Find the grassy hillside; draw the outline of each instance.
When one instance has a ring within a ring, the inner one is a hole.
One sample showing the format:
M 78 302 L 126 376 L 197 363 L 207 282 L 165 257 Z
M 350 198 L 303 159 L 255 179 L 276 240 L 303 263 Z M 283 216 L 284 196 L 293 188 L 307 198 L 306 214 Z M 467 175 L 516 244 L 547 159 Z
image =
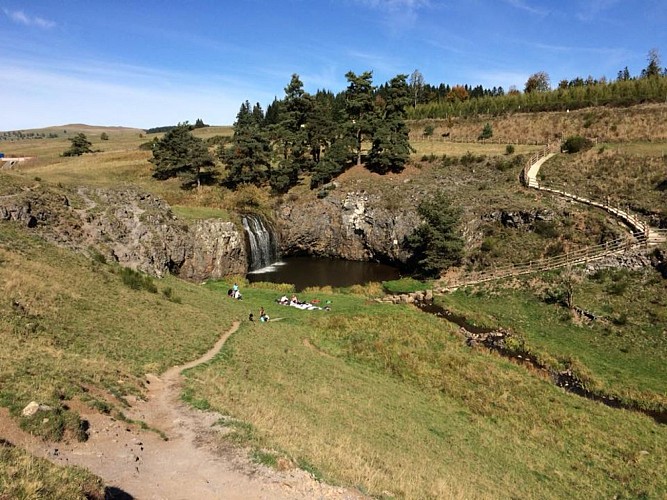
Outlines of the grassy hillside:
M 667 142 L 667 106 L 663 104 L 648 104 L 626 108 L 593 107 L 570 111 L 505 114 L 498 116 L 453 117 L 449 119 L 427 119 L 411 122 L 411 134 L 414 139 L 420 138 L 426 125 L 432 125 L 435 129 L 431 140 L 440 142 L 455 141 L 474 142 L 487 122 L 492 125 L 493 135 L 490 142 L 530 144 L 544 144 L 548 142 L 559 141 L 571 135 L 580 135 L 604 142 L 614 143 L 631 141 L 648 142 Z M 445 139 L 441 138 L 443 133 L 451 134 Z
M 78 397 L 93 406 L 122 413 L 125 395 L 142 392 L 142 373 L 155 372 L 199 355 L 234 321 L 264 306 L 277 323 L 244 323 L 215 361 L 188 374 L 186 398 L 201 407 L 212 407 L 233 417 L 224 422 L 235 438 L 256 447 L 258 459 L 270 463 L 282 457 L 331 481 L 357 486 L 371 494 L 412 498 L 461 497 L 580 497 L 591 491 L 604 496 L 657 497 L 666 492 L 667 469 L 660 452 L 667 446 L 667 430 L 642 414 L 613 409 L 567 394 L 528 370 L 488 353 L 467 348 L 452 325 L 411 308 L 370 303 L 363 294 L 378 290 L 357 288 L 359 295 L 314 290 L 303 294 L 303 299 L 331 300 L 332 311 L 301 311 L 272 303 L 283 292 L 267 286 L 244 287 L 244 302 L 229 301 L 225 283 L 197 286 L 170 279 L 156 282 L 158 293 L 130 289 L 113 266 L 84 259 L 31 238 L 12 224 L 0 225 L 2 302 L 0 320 L 3 348 L 0 360 L 0 401 L 15 415 L 32 399 L 54 406 L 52 425 L 22 417 L 22 425 L 33 432 L 55 438 L 76 431 L 76 418 L 63 404 Z
M 646 216 L 654 215 L 652 224 L 667 227 L 667 164 L 667 143 L 632 143 L 623 144 L 604 143 L 584 153 L 573 155 L 561 155 L 548 162 L 542 175 L 543 181 L 547 184 L 566 186 L 568 191 L 601 201 L 609 200 L 612 205 L 627 207 Z
M 256 460 L 269 464 L 291 463 L 331 482 L 354 486 L 374 496 L 389 498 L 661 498 L 667 495 L 667 427 L 639 412 L 612 408 L 559 390 L 546 375 L 479 348 L 469 348 L 454 325 L 408 306 L 382 305 L 371 300 L 383 292 L 376 286 L 304 291 L 300 299 L 330 300 L 332 311 L 302 311 L 275 305 L 285 286 L 243 283 L 244 301 L 228 300 L 226 282 L 193 285 L 170 277 L 138 290 L 128 286 L 133 277 L 100 258 L 91 260 L 45 243 L 15 223 L 0 220 L 0 402 L 26 430 L 51 439 L 83 438 L 81 420 L 66 402 L 75 399 L 122 419 L 128 395 L 144 392 L 144 373 L 160 371 L 203 354 L 236 319 L 243 324 L 213 361 L 189 372 L 184 399 L 201 408 L 213 408 L 229 416 L 220 421 L 220 438 L 250 445 Z M 665 339 L 667 285 L 656 272 L 606 272 L 576 281 L 573 302 L 599 318 L 591 323 L 558 304 L 564 278 L 558 273 L 462 290 L 438 300 L 477 323 L 510 329 L 519 343 L 550 367 L 571 369 L 593 390 L 645 408 L 666 410 L 667 350 Z M 523 145 L 507 156 L 504 145 L 420 140 L 411 166 L 403 174 L 380 177 L 355 167 L 340 177 L 338 190 L 381 192 L 388 208 L 416 202 L 437 188 L 446 191 L 465 212 L 470 267 L 538 257 L 552 251 L 585 245 L 621 229 L 603 214 L 518 187 L 517 178 L 525 157 L 536 148 Z M 156 182 L 151 176 L 150 154 L 137 148 L 151 138 L 140 131 L 88 128 L 86 134 L 102 152 L 77 158 L 58 157 L 70 144 L 65 137 L 0 142 L 0 150 L 39 158 L 1 175 L 0 197 L 37 183 L 44 188 L 133 184 L 164 197 L 184 217 L 232 216 L 244 195 L 271 205 L 266 193 L 233 193 L 215 186 L 186 192 L 175 182 Z M 628 112 L 629 125 L 619 122 L 616 129 L 629 131 L 617 141 L 579 155 L 557 157 L 545 166 L 546 179 L 583 185 L 664 213 L 661 178 L 665 170 L 661 146 L 643 141 L 637 116 L 658 116 L 666 107 Z M 18 450 L 3 446 L 0 492 L 20 496 L 26 483 L 63 486 L 53 496 L 70 496 L 99 487 L 97 479 L 33 461 Z M 484 216 L 500 210 L 531 211 L 539 208 L 553 211 L 554 221 L 537 231 L 506 227 Z M 534 127 L 521 115 L 506 128 L 537 136 L 569 118 L 564 115 L 535 115 Z M 33 399 L 53 406 L 48 419 L 20 417 L 20 410 Z M 286 196 L 291 204 L 315 195 L 305 181 Z M 276 320 L 267 324 L 245 321 L 262 306 Z M 210 128 L 194 131 L 207 136 L 229 134 L 229 128 Z M 604 118 L 585 127 L 582 121 L 573 132 L 601 127 Z M 475 130 L 480 124 L 464 121 L 462 130 Z M 98 139 L 103 130 L 110 140 Z

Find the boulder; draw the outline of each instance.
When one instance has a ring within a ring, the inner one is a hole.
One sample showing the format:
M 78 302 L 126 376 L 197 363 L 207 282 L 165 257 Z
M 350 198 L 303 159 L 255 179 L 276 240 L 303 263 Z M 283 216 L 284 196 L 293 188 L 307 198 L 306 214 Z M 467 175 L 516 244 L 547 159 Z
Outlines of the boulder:
M 21 415 L 27 417 L 32 416 L 36 414 L 41 411 L 49 411 L 52 409 L 49 405 L 40 404 L 34 401 L 32 401 L 22 410 Z

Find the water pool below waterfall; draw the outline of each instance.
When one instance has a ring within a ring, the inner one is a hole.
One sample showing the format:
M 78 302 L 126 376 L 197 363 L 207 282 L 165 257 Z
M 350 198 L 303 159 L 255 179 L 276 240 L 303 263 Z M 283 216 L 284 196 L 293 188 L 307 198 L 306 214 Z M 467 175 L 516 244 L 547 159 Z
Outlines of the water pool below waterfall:
M 285 257 L 281 261 L 266 268 L 250 272 L 247 277 L 250 282 L 290 283 L 294 285 L 297 292 L 309 287 L 316 286 L 346 287 L 354 285 L 398 279 L 400 275 L 397 268 L 385 264 L 310 257 Z

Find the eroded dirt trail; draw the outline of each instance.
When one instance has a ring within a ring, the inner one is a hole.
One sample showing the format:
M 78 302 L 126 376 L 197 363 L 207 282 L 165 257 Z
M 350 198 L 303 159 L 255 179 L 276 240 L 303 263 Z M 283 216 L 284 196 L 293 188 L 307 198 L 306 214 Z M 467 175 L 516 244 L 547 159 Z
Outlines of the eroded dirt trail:
M 221 445 L 213 425 L 221 416 L 217 413 L 200 411 L 186 406 L 180 401 L 181 383 L 181 371 L 208 361 L 216 355 L 230 335 L 240 326 L 236 322 L 204 356 L 188 364 L 170 369 L 160 376 L 147 375 L 149 389 L 146 401 L 131 401 L 132 406 L 125 414 L 130 418 L 140 420 L 166 434 L 169 440 L 164 440 L 155 432 L 137 429 L 126 423 L 98 413 L 83 405 L 76 408 L 84 419 L 90 422 L 89 440 L 83 443 L 46 443 L 23 432 L 8 418 L 6 410 L 0 413 L 0 434 L 14 444 L 27 449 L 35 455 L 45 457 L 58 464 L 83 466 L 104 479 L 106 485 L 137 499 L 273 499 L 281 498 L 298 499 L 328 498 L 351 499 L 364 498 L 358 492 L 319 483 L 305 472 L 297 469 L 278 471 L 251 463 L 244 451 Z

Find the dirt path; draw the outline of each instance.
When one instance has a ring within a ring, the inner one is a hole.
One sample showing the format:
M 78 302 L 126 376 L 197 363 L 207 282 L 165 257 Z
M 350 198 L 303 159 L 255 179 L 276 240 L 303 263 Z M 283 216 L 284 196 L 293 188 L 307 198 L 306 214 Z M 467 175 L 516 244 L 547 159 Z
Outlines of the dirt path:
M 200 358 L 184 365 L 171 368 L 160 376 L 148 375 L 149 389 L 146 401 L 131 401 L 132 406 L 125 414 L 130 418 L 140 420 L 165 433 L 169 439 L 165 442 L 157 433 L 133 428 L 126 423 L 98 413 L 83 405 L 76 408 L 84 419 L 90 422 L 89 440 L 83 443 L 75 442 L 47 443 L 21 431 L 4 410 L 0 413 L 0 436 L 38 456 L 45 457 L 57 464 L 82 466 L 99 475 L 119 498 L 158 499 L 307 499 L 321 498 L 352 499 L 364 498 L 358 492 L 319 483 L 307 473 L 298 469 L 278 471 L 249 462 L 246 451 L 222 444 L 218 436 L 221 428 L 212 426 L 222 416 L 213 412 L 204 412 L 185 406 L 180 400 L 183 370 L 211 360 L 219 351 L 229 337 L 239 326 L 238 322 L 218 340 L 213 348 Z

